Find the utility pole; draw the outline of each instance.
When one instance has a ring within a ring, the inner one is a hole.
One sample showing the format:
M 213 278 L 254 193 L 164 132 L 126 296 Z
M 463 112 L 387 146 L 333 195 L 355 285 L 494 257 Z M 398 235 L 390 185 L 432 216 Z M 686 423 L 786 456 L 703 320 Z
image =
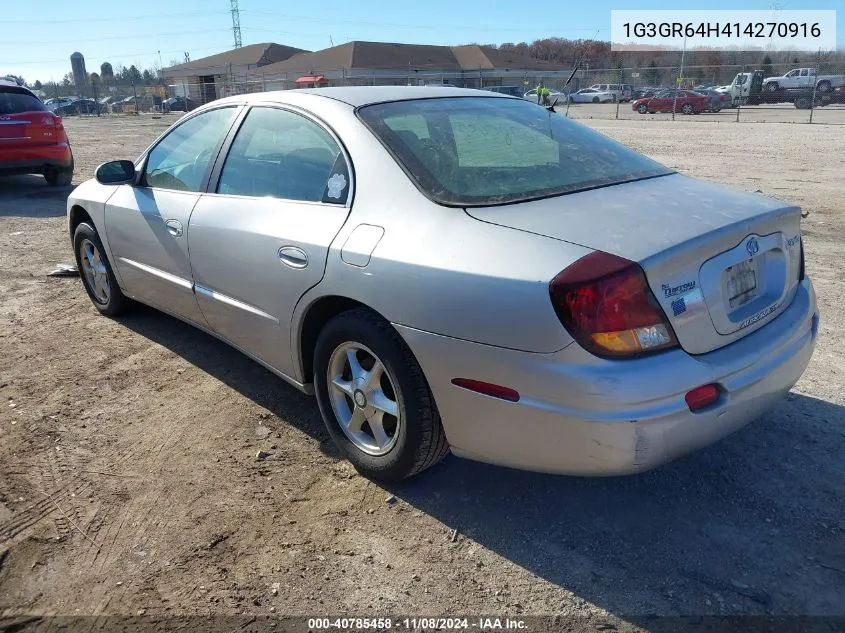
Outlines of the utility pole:
M 680 63 L 680 67 L 679 74 L 676 80 L 676 84 L 675 89 L 673 102 L 672 119 L 674 122 L 675 117 L 677 102 L 678 90 L 679 90 L 683 80 L 683 67 L 685 54 L 686 42 L 687 39 L 685 35 L 683 46 L 681 58 Z
M 234 36 L 234 47 L 239 49 L 242 45 L 239 12 L 239 0 L 230 0 L 231 13 L 232 17 L 232 28 Z

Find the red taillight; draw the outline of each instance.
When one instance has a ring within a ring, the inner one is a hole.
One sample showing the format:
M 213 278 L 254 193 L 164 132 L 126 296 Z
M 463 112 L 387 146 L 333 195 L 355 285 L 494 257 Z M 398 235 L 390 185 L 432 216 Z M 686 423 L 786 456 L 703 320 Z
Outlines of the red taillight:
M 451 382 L 456 386 L 490 396 L 513 402 L 519 401 L 520 397 L 518 392 L 510 388 L 494 384 L 467 378 L 454 378 Z
M 662 309 L 649 288 L 642 268 L 634 262 L 605 252 L 596 251 L 578 260 L 555 277 L 550 284 L 550 294 L 553 306 L 561 322 L 577 342 L 590 352 L 602 357 L 625 357 L 658 351 L 677 346 L 677 338 Z
M 716 402 L 720 396 L 720 391 L 717 385 L 713 384 L 708 384 L 696 388 L 688 392 L 685 396 L 685 400 L 691 412 L 698 411 L 708 407 Z
M 68 140 L 66 132 L 63 126 L 61 117 L 54 114 L 55 120 L 57 143 L 67 142 Z

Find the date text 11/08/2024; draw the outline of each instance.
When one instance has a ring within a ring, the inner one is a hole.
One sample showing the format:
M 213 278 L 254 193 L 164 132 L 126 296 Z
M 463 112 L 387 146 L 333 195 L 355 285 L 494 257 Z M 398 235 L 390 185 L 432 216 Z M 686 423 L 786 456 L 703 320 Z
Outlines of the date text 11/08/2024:
M 483 631 L 504 630 L 524 630 L 528 628 L 524 620 L 516 618 L 483 617 L 465 618 L 424 617 L 416 618 L 366 618 L 355 617 L 351 618 L 309 618 L 308 623 L 308 628 L 313 631 L 337 629 L 342 630 L 394 629 L 401 630 L 447 630 L 474 629 Z

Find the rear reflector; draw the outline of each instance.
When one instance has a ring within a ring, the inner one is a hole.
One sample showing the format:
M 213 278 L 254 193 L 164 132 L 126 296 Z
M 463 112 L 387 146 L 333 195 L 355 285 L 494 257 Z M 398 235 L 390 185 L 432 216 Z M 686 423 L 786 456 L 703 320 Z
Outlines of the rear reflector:
M 684 398 L 691 412 L 698 411 L 708 407 L 718 400 L 720 396 L 720 391 L 717 385 L 713 384 L 708 384 L 696 388 L 688 392 Z
M 451 382 L 456 386 L 472 391 L 493 397 L 513 402 L 519 401 L 520 397 L 517 391 L 503 386 L 476 380 L 465 378 L 454 378 Z

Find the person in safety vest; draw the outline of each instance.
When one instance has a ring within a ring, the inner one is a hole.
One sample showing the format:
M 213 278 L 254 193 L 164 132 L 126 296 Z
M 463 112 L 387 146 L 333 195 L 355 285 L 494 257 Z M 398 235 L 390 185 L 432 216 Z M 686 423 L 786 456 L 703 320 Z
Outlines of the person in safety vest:
M 550 96 L 551 92 L 541 81 L 537 87 L 538 103 L 542 103 L 544 105 L 550 105 Z

